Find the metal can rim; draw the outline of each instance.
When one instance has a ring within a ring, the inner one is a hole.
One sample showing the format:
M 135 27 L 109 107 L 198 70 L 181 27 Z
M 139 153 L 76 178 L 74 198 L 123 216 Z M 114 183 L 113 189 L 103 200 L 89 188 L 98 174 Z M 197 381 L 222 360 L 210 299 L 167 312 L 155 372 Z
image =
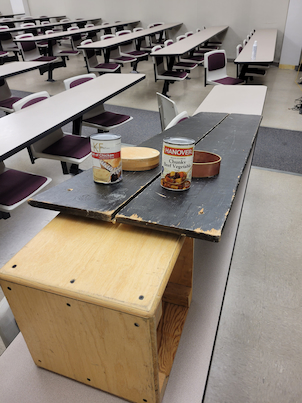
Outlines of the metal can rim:
M 182 137 L 167 137 L 166 139 L 165 137 L 163 141 L 166 143 L 176 145 L 183 145 L 183 146 L 195 144 L 195 140 L 190 138 Z
M 105 134 L 95 134 L 91 136 L 90 135 L 90 139 L 97 140 L 108 141 L 117 140 L 121 139 L 121 135 L 112 134 L 108 134 L 109 133 Z

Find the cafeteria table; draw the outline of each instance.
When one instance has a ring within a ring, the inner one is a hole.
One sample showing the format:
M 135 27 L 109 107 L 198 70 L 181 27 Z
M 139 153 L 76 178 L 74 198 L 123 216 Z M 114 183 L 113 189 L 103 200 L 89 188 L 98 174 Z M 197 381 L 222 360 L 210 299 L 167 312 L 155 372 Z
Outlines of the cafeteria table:
M 243 65 L 240 73 L 239 78 L 244 79 L 246 71 L 248 70 L 248 66 L 259 65 L 268 65 L 274 63 L 274 58 L 276 45 L 277 35 L 277 29 L 270 28 L 268 29 L 257 29 L 251 38 L 244 47 L 234 62 L 236 64 Z M 257 42 L 257 48 L 256 57 L 252 60 L 253 45 L 256 40 Z
M 104 52 L 105 62 L 108 63 L 110 58 L 110 48 L 114 48 L 124 43 L 131 41 L 138 40 L 144 37 L 150 36 L 160 32 L 167 31 L 182 25 L 182 23 L 165 23 L 167 24 L 158 25 L 154 27 L 145 29 L 135 32 L 130 33 L 126 35 L 118 36 L 117 37 L 99 41 L 96 41 L 90 44 L 79 46 L 78 49 L 102 49 Z
M 218 36 L 225 35 L 228 28 L 228 26 L 213 26 L 215 27 L 210 27 L 195 33 L 191 35 L 180 41 L 178 41 L 155 52 L 150 54 L 151 56 L 158 57 L 167 57 L 167 69 L 172 70 L 176 58 L 185 54 L 192 51 L 203 43 L 207 43 L 211 38 Z M 168 91 L 169 81 L 167 86 L 166 81 L 164 85 L 165 90 L 165 94 Z
M 217 85 L 212 88 L 210 92 L 201 103 L 194 113 L 194 115 L 201 112 L 233 113 L 237 113 L 249 115 L 249 114 L 256 115 L 262 115 L 266 95 L 267 91 L 267 87 L 262 85 L 245 86 Z
M 79 134 L 80 132 L 82 115 L 100 104 L 104 103 L 113 97 L 145 79 L 145 74 L 139 74 L 135 75 L 129 74 L 111 74 L 109 73 L 98 77 L 81 85 L 60 93 L 33 105 L 29 108 L 23 109 L 0 119 L 0 162 L 11 156 L 60 127 L 70 122 L 73 122 L 73 134 Z
M 49 63 L 45 62 L 30 62 L 20 61 L 17 61 L 2 65 L 0 67 L 0 78 L 5 79 L 12 76 L 30 71 L 46 65 Z

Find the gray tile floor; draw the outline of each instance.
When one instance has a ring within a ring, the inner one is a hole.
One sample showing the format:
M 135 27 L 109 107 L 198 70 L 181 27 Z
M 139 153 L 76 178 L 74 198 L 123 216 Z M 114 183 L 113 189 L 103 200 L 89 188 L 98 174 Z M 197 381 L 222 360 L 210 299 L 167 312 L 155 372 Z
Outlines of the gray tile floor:
M 301 282 L 302 226 L 301 202 L 302 190 L 302 176 L 256 168 L 252 168 L 230 275 L 205 401 L 207 403 L 286 403 L 302 401 L 301 379 L 302 375 L 302 329 L 301 325 L 302 309 L 300 287 Z M 302 73 L 271 67 L 266 77 L 252 83 L 268 85 L 268 89 L 262 122 L 263 126 L 301 131 L 302 115 L 291 109 L 302 95 L 302 86 L 296 83 Z M 33 208 L 25 204 L 14 211 L 10 220 L 0 221 L 0 267 L 6 262 L 52 219 L 57 213 Z M 52 95 L 64 90 L 62 79 L 85 72 L 82 55 L 70 60 L 66 69 L 54 70 L 55 83 L 50 83 L 37 72 L 31 72 L 8 79 L 11 89 L 30 91 L 47 90 Z M 111 104 L 157 111 L 156 91 L 161 91 L 163 82 L 154 83 L 152 62 L 140 62 L 138 70 L 148 76 L 145 81 L 110 100 Z M 212 88 L 203 86 L 203 67 L 192 72 L 191 79 L 171 86 L 170 96 L 177 104 L 179 111 L 186 110 L 191 115 Z M 62 175 L 60 165 L 56 162 L 42 160 L 30 165 L 26 152 L 22 151 L 5 162 L 9 166 L 52 176 L 52 186 L 69 178 Z M 229 74 L 235 74 L 235 66 L 229 62 Z M 125 66 L 121 71 L 130 72 L 130 66 Z M 4 350 L 0 340 L 0 353 Z M 82 168 L 90 166 L 89 160 Z

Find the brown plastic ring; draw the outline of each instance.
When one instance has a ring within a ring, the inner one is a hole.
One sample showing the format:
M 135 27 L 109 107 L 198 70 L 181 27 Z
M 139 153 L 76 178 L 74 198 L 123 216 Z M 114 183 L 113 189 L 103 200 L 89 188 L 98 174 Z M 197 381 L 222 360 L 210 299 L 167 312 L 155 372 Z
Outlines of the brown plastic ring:
M 194 152 L 193 163 L 192 178 L 199 178 L 212 177 L 218 174 L 220 170 L 220 166 L 221 158 L 219 155 L 205 151 L 201 151 L 195 150 Z

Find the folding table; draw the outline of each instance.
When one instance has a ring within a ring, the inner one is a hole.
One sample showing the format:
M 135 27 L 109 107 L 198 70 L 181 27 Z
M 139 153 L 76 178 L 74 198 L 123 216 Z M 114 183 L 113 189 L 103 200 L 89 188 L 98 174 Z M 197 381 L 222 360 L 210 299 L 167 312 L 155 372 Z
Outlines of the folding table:
M 241 52 L 235 60 L 234 63 L 243 65 L 239 77 L 243 79 L 247 70 L 249 65 L 262 65 L 260 64 L 268 65 L 273 63 L 274 61 L 275 50 L 277 37 L 277 29 L 257 29 Z M 252 59 L 252 55 L 253 45 L 256 40 L 257 42 L 257 50 L 255 59 Z

